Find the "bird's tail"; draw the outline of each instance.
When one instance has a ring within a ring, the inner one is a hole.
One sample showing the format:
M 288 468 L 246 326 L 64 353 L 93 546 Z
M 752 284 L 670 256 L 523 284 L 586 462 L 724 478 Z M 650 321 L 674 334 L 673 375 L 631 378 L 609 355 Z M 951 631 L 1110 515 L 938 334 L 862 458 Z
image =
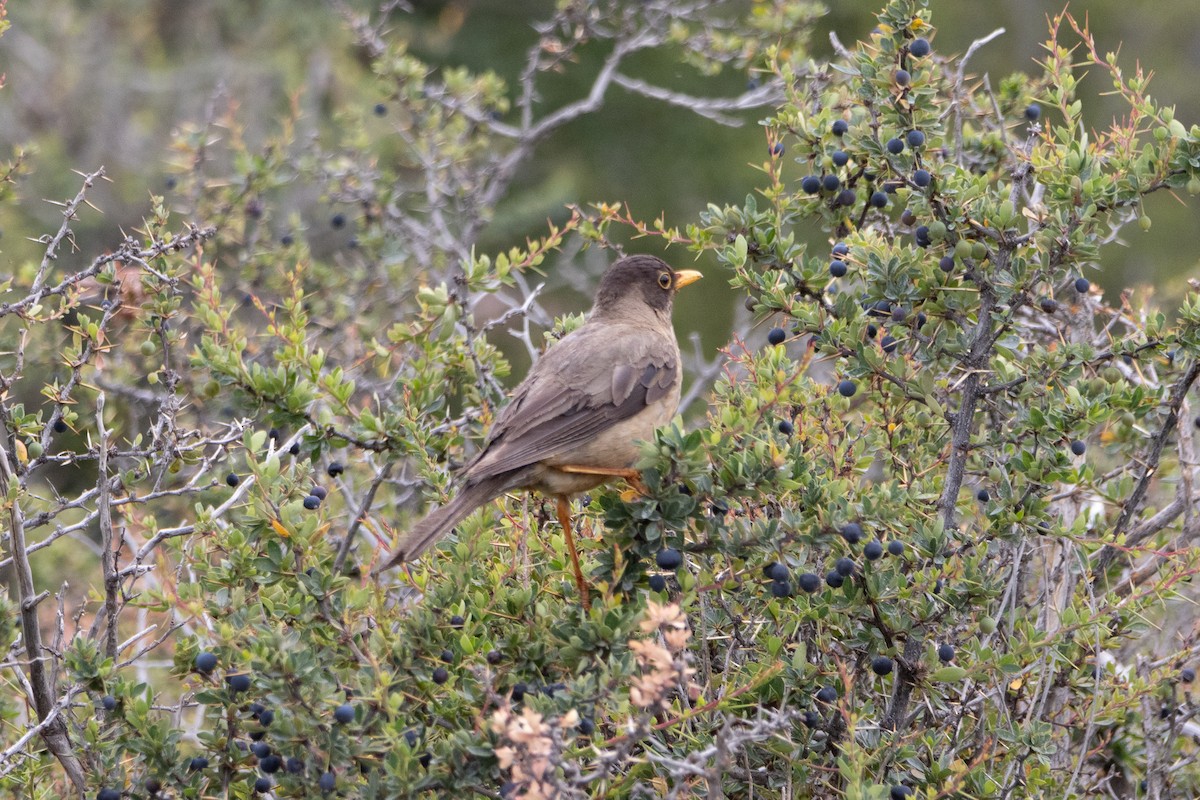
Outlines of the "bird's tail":
M 402 563 L 416 559 L 477 508 L 503 493 L 505 486 L 486 480 L 476 484 L 465 486 L 450 502 L 433 510 L 403 534 L 399 544 L 373 569 L 372 574 L 377 575 Z

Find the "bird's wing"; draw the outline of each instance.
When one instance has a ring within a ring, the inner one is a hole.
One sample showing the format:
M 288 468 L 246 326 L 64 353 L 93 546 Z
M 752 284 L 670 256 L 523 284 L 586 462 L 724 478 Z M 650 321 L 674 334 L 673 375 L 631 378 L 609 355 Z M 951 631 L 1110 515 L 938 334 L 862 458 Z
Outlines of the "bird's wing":
M 668 397 L 679 380 L 678 349 L 671 334 L 639 327 L 608 324 L 602 327 L 585 324 L 542 356 L 497 419 L 484 450 L 465 471 L 472 482 L 520 469 L 589 443 L 598 433 Z

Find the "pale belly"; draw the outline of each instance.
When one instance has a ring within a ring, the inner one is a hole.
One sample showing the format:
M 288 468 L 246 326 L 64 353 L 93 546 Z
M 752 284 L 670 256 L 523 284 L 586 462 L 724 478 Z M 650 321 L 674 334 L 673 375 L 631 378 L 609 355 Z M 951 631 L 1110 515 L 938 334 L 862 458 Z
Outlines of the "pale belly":
M 634 466 L 640 454 L 639 442 L 652 440 L 656 429 L 670 421 L 678 405 L 678 388 L 669 402 L 646 409 L 637 415 L 621 422 L 606 430 L 591 443 L 545 460 L 535 467 L 532 478 L 526 488 L 553 495 L 570 495 L 588 491 L 615 478 L 607 475 L 592 475 L 567 472 L 555 468 L 560 466 L 595 467 L 605 469 L 626 469 Z

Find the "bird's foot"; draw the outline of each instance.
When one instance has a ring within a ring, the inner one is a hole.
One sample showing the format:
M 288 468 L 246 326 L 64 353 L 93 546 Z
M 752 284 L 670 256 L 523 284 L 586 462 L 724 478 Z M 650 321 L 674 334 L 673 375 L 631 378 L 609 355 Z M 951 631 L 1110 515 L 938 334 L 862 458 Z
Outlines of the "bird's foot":
M 588 586 L 583 576 L 574 539 L 569 500 L 561 496 L 556 499 L 556 509 L 559 522 L 563 529 L 574 574 L 582 605 L 585 611 L 590 610 L 590 600 Z
M 621 497 L 624 501 L 628 502 L 638 496 L 644 496 L 651 494 L 642 479 L 640 471 L 634 468 L 605 468 L 589 466 L 565 465 L 556 468 L 562 471 L 570 473 L 617 477 L 623 479 L 630 485 L 629 489 L 621 493 Z

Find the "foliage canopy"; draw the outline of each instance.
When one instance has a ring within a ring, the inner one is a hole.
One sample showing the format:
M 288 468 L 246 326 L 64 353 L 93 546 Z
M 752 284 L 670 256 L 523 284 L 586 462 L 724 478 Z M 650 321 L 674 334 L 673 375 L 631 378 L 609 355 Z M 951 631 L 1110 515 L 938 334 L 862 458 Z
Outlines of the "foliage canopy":
M 1187 665 L 1198 646 L 1189 628 L 1146 642 L 1146 630 L 1167 624 L 1194 568 L 1194 457 L 1189 393 L 1200 372 L 1200 301 L 1192 294 L 1172 315 L 1105 301 L 1087 282 L 1102 245 L 1131 221 L 1150 229 L 1140 203 L 1154 191 L 1200 188 L 1200 128 L 1182 125 L 1068 13 L 1054 17 L 1039 72 L 992 81 L 970 76 L 968 59 L 940 54 L 925 2 L 892 0 L 868 38 L 823 64 L 806 56 L 813 5 L 792 0 L 742 3 L 560 2 L 517 85 L 462 69 L 433 70 L 386 33 L 388 20 L 347 17 L 380 103 L 345 107 L 330 137 L 298 138 L 299 119 L 281 119 L 271 142 L 247 143 L 234 107 L 180 130 L 171 198 L 156 198 L 143 228 L 79 269 L 62 257 L 100 171 L 88 174 L 39 260 L 6 281 L 0 378 L 0 474 L 6 486 L 4 567 L 16 577 L 0 625 L 4 647 L 0 786 L 35 797 L 115 791 L 130 797 L 481 796 L 503 797 L 812 796 L 1193 796 L 1198 792 Z M 631 234 L 665 246 L 667 259 L 713 253 L 739 302 L 783 335 L 779 345 L 740 329 L 720 361 L 695 375 L 705 412 L 663 430 L 644 449 L 645 497 L 607 489 L 585 499 L 585 555 L 597 599 L 585 612 L 573 592 L 562 532 L 536 499 L 516 497 L 472 516 L 433 558 L 379 586 L 364 576 L 393 531 L 452 492 L 452 469 L 475 449 L 504 396 L 502 338 L 535 355 L 579 319 L 559 319 L 540 340 L 539 270 L 577 268 L 553 253 L 566 245 L 618 248 Z M 526 245 L 486 255 L 473 247 L 517 172 L 551 130 L 601 108 L 613 84 L 719 117 L 768 103 L 761 179 L 739 206 L 715 206 L 685 226 L 637 218 L 614 202 L 582 208 Z M 662 47 L 700 71 L 751 70 L 761 79 L 739 98 L 700 101 L 623 73 L 632 53 Z M 33 565 L 51 550 L 82 571 L 88 564 L 66 546 L 90 536 L 99 541 L 94 603 L 75 612 L 35 587 Z M 538 104 L 537 82 L 597 40 L 609 48 L 590 95 L 555 109 Z M 1085 69 L 1105 73 L 1128 113 L 1099 132 L 1084 127 L 1076 80 Z M 337 246 L 311 244 L 295 198 L 321 192 Z M 796 232 L 815 226 L 828 233 L 828 250 L 805 247 Z M 654 564 L 664 546 L 684 552 L 684 565 L 667 573 Z M 10 185 L 27 165 L 20 157 L 5 168 Z

